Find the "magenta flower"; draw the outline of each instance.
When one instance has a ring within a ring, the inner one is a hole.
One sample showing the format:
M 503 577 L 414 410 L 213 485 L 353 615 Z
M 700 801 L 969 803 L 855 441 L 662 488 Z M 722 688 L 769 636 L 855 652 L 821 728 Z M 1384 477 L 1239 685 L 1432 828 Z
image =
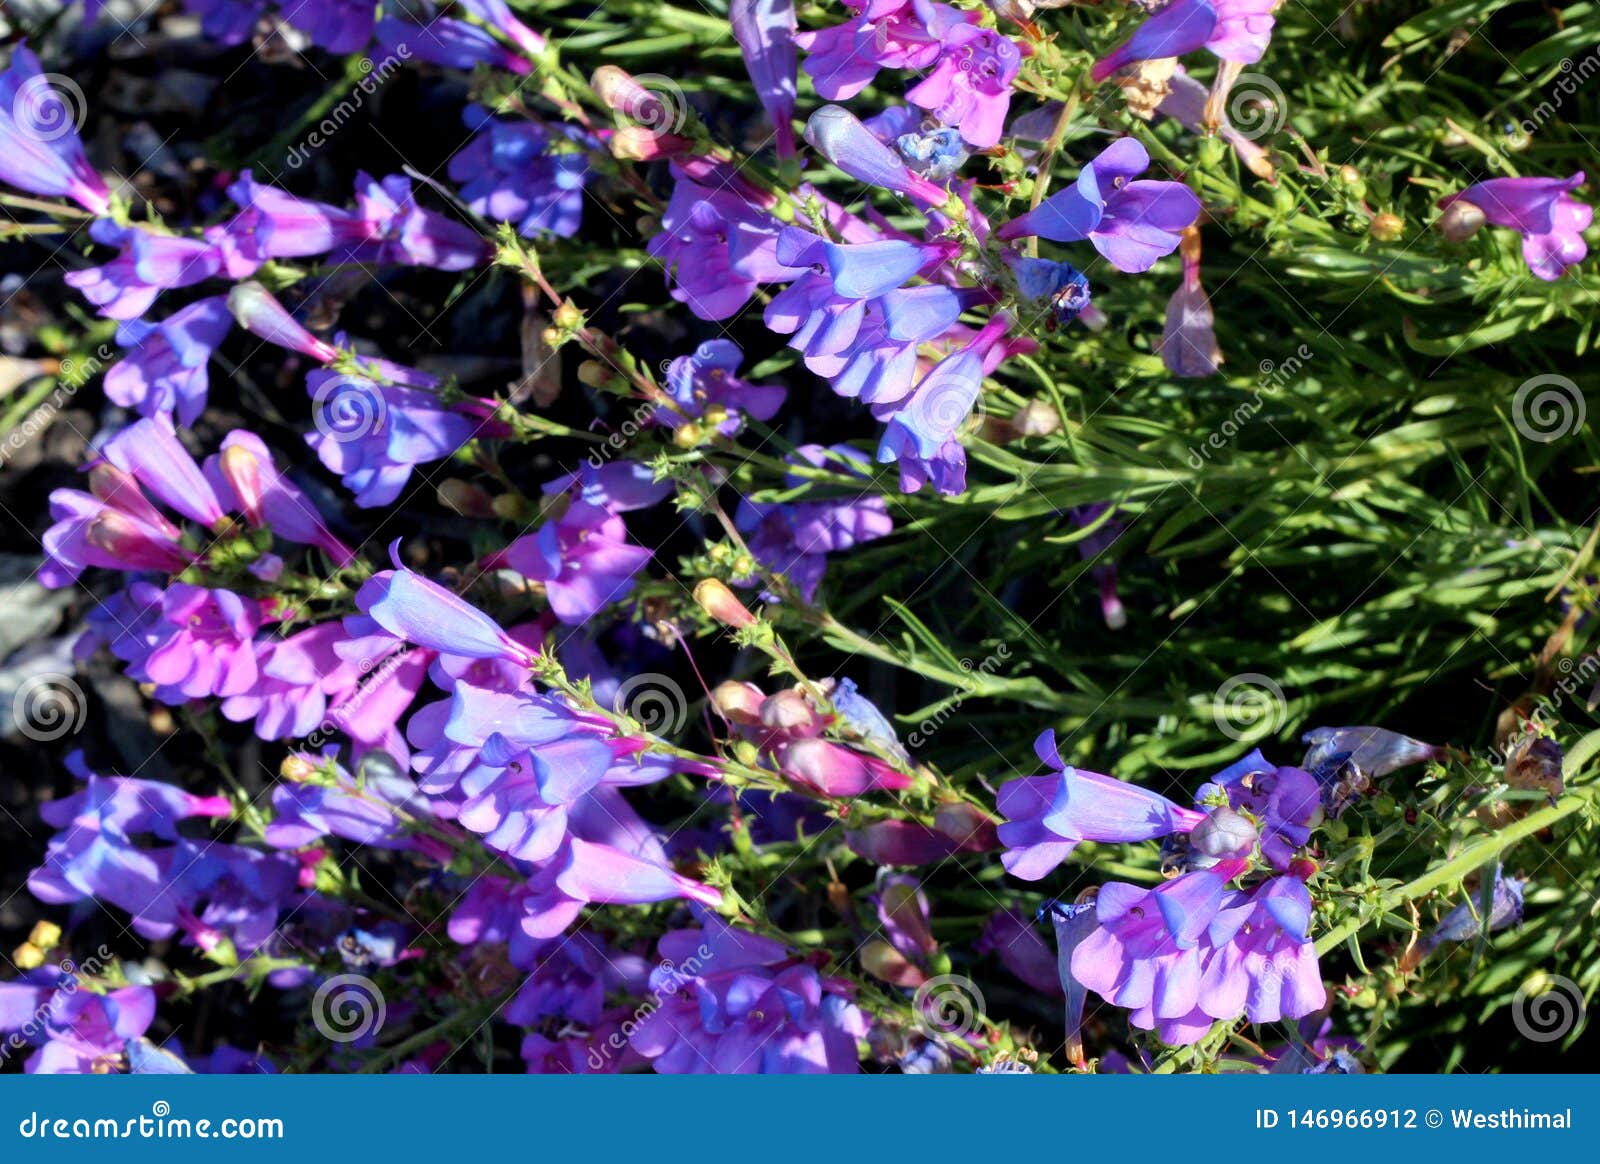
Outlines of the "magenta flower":
M 1587 256 L 1587 246 L 1581 234 L 1593 223 L 1594 208 L 1573 198 L 1569 192 L 1586 182 L 1583 170 L 1567 178 L 1508 178 L 1484 180 L 1440 200 L 1441 209 L 1459 200 L 1477 207 L 1491 225 L 1515 230 L 1523 236 L 1522 253 L 1531 272 L 1541 280 L 1554 281 Z
M 961 24 L 977 22 L 977 14 L 961 12 L 947 5 L 919 0 L 845 0 L 857 14 L 842 25 L 798 34 L 795 42 L 809 54 L 803 68 L 811 76 L 817 93 L 827 101 L 847 100 L 868 86 L 881 68 L 923 71 L 934 65 L 951 30 Z
M 580 625 L 605 606 L 622 599 L 632 590 L 633 576 L 651 560 L 651 550 L 629 543 L 623 519 L 607 509 L 574 499 L 563 513 L 547 521 L 536 534 L 521 537 L 484 561 L 491 569 L 506 565 L 530 579 L 543 583 L 551 610 L 567 625 Z
M 105 215 L 110 207 L 109 190 L 100 175 L 88 162 L 74 122 L 74 112 L 49 83 L 36 56 L 19 41 L 12 54 L 8 68 L 0 76 L 0 181 L 32 194 L 70 198 L 92 214 Z
M 259 677 L 249 690 L 222 700 L 221 713 L 232 722 L 250 722 L 257 737 L 266 740 L 302 738 L 314 732 L 324 721 L 330 704 L 358 690 L 363 673 L 357 663 L 345 661 L 335 648 L 349 638 L 340 621 L 333 621 L 306 628 L 287 637 L 267 637 L 255 643 Z
M 1022 54 L 1015 43 L 991 30 L 964 23 L 949 29 L 941 42 L 941 53 L 933 71 L 905 94 L 908 102 L 931 111 L 944 125 L 959 129 L 963 139 L 974 148 L 985 149 L 998 144 L 1010 105 L 1011 89 L 1021 65 Z
M 1220 874 L 1194 870 L 1151 890 L 1114 882 L 1101 887 L 1094 911 L 1100 927 L 1078 943 L 1070 959 L 1071 978 L 1115 1005 L 1129 1009 L 1133 1026 L 1156 1031 L 1165 1042 L 1181 1045 L 1198 1041 L 1216 1021 L 1232 1021 L 1245 1014 L 1255 1024 L 1300 1018 L 1325 1006 L 1326 996 L 1314 945 L 1308 935 L 1313 903 L 1303 883 L 1291 876 L 1276 877 L 1249 891 L 1227 889 Z
M 1010 873 L 1027 880 L 1038 880 L 1050 873 L 1083 841 L 1130 842 L 1154 839 L 1191 830 L 1206 814 L 1181 807 L 1160 794 L 1105 776 L 1067 766 L 1057 752 L 1054 731 L 1045 731 L 1035 742 L 1035 754 L 1057 774 L 1022 778 L 1001 785 L 996 808 L 1009 822 L 1000 826 L 999 835 L 1007 850 L 1001 860 Z
M 259 674 L 252 640 L 264 620 L 260 604 L 226 590 L 174 583 L 165 590 L 146 582 L 135 582 L 128 590 L 135 602 L 147 608 L 147 617 L 110 643 L 112 653 L 129 664 L 127 674 L 135 680 L 155 684 L 155 698 L 172 705 L 213 695 L 224 697 L 245 694 L 255 685 Z
M 1277 0 L 1173 0 L 1147 19 L 1131 38 L 1108 56 L 1096 62 L 1090 77 L 1100 82 L 1120 68 L 1143 61 L 1176 57 L 1205 47 L 1223 61 L 1244 64 L 1260 61 L 1270 39 Z
M 1213 310 L 1200 279 L 1200 256 L 1197 232 L 1191 245 L 1187 242 L 1181 244 L 1183 268 L 1182 281 L 1167 303 L 1163 333 L 1158 348 L 1164 366 L 1175 375 L 1187 378 L 1205 378 L 1216 374 L 1222 358 L 1215 332 Z
M 703 186 L 675 166 L 676 185 L 662 218 L 662 232 L 649 241 L 647 252 L 663 264 L 671 295 L 702 319 L 716 321 L 732 317 L 746 304 L 760 284 L 794 278 L 795 272 L 777 260 L 776 249 L 780 223 L 741 197 L 736 186 Z
M 271 453 L 259 436 L 244 430 L 233 430 L 223 440 L 220 453 L 206 460 L 204 472 L 223 506 L 244 514 L 252 526 L 269 529 L 287 541 L 319 547 L 340 567 L 353 561 L 356 554 L 330 531 L 308 497 L 277 468 Z
M 1135 180 L 1149 165 L 1148 151 L 1134 138 L 1122 138 L 1111 144 L 1081 170 L 1075 184 L 1048 197 L 1039 206 L 996 229 L 995 237 L 1003 240 L 1035 235 L 1061 243 L 1087 239 L 1116 269 L 1128 273 L 1142 272 L 1178 247 L 1183 229 L 1193 224 L 1202 206 L 1197 196 L 1181 183 L 1157 180 Z

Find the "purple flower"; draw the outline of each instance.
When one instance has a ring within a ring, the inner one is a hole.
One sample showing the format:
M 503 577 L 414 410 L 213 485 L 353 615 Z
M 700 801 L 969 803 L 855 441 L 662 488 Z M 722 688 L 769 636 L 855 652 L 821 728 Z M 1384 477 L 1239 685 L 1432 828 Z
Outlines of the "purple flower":
M 304 34 L 314 44 L 334 54 L 357 53 L 370 43 L 375 22 L 374 7 L 363 0 L 311 0 L 307 2 L 286 7 L 280 11 L 281 18 Z
M 1213 808 L 1210 817 L 1191 833 L 1189 840 L 1204 862 L 1240 855 L 1236 850 L 1206 851 L 1236 826 L 1237 812 L 1247 812 L 1253 821 L 1251 842 L 1259 839 L 1261 856 L 1280 872 L 1290 872 L 1293 855 L 1308 842 L 1311 830 L 1323 817 L 1321 792 L 1316 778 L 1302 768 L 1273 766 L 1256 750 L 1218 773 L 1196 793 L 1197 804 Z M 1224 811 L 1236 816 L 1220 829 L 1216 827 Z
M 377 573 L 356 592 L 355 605 L 369 620 L 397 638 L 429 649 L 471 659 L 501 659 L 525 668 L 533 665 L 534 653 L 506 633 L 490 617 L 450 591 L 399 565 L 395 569 Z
M 583 149 L 552 149 L 566 142 L 586 149 L 594 144 L 576 127 L 561 125 L 550 126 L 536 121 L 510 121 L 493 118 L 482 107 L 470 106 L 463 115 L 467 126 L 476 132 L 472 140 L 451 158 L 448 168 L 450 179 L 461 184 L 461 194 L 472 211 L 490 220 L 512 223 L 523 237 L 535 238 L 545 231 L 564 238 L 574 235 L 581 224 L 584 186 L 590 174 L 588 158 Z
M 1200 256 L 1198 232 L 1192 229 L 1185 231 L 1182 245 L 1183 279 L 1169 301 L 1159 350 L 1164 366 L 1175 375 L 1187 378 L 1203 378 L 1215 375 L 1222 358 L 1215 334 L 1213 309 L 1200 281 Z
M 1001 785 L 996 808 L 1009 822 L 1000 826 L 999 836 L 1006 849 L 1001 860 L 1010 873 L 1026 880 L 1038 880 L 1049 874 L 1082 841 L 1129 842 L 1148 840 L 1190 831 L 1206 814 L 1181 807 L 1157 793 L 1109 777 L 1067 766 L 1057 752 L 1054 731 L 1044 731 L 1035 742 L 1035 755 L 1056 774 L 1021 778 Z
M 482 265 L 492 257 L 493 247 L 467 225 L 418 206 L 408 176 L 394 175 L 378 180 L 359 172 L 357 180 L 356 199 L 368 233 L 365 240 L 335 261 L 393 265 L 420 265 L 448 271 L 459 271 Z
M 937 458 L 954 440 L 972 412 L 981 392 L 983 377 L 1004 354 L 1002 345 L 1011 323 L 1010 315 L 998 311 L 971 340 L 935 364 L 903 401 L 878 403 L 873 414 L 888 422 L 877 452 L 877 461 L 885 463 L 903 458 L 925 463 Z M 991 363 L 991 354 L 999 354 Z
M 1485 925 L 1478 893 L 1458 905 L 1442 917 L 1432 932 L 1419 943 L 1416 951 L 1405 960 L 1405 968 L 1410 969 L 1445 942 L 1469 941 L 1486 932 L 1491 933 L 1520 924 L 1523 919 L 1525 880 L 1504 877 L 1497 865 L 1494 875 L 1489 914 Z
M 651 974 L 650 988 L 660 1005 L 632 1034 L 632 1047 L 651 1060 L 655 1071 L 666 1074 L 786 1074 L 853 1073 L 859 1069 L 856 1042 L 867 1034 L 867 1019 L 855 1005 L 847 982 L 822 977 L 810 964 L 791 957 L 781 943 L 732 929 L 717 919 L 708 919 L 702 928 L 670 932 L 658 946 L 662 962 Z
M 109 190 L 100 175 L 88 162 L 75 124 L 75 111 L 51 85 L 36 56 L 19 41 L 12 54 L 8 68 L 0 76 L 0 181 L 32 194 L 70 198 L 94 215 L 104 215 L 110 210 Z
M 543 582 L 550 608 L 563 623 L 581 625 L 605 606 L 625 598 L 632 589 L 634 575 L 652 559 L 651 550 L 627 542 L 627 529 L 621 517 L 604 508 L 579 500 L 570 502 L 564 512 L 546 521 L 537 533 L 519 538 L 484 561 L 491 568 L 507 566 L 532 580 Z
M 233 430 L 223 440 L 220 453 L 206 460 L 205 473 L 223 506 L 244 514 L 252 526 L 266 528 L 288 541 L 319 547 L 340 567 L 353 561 L 356 553 L 334 536 L 307 496 L 278 469 L 270 452 L 259 436 L 244 430 Z
M 502 693 L 456 684 L 453 698 L 419 709 L 407 729 L 422 790 L 431 795 L 450 795 L 461 802 L 455 816 L 461 825 L 482 836 L 488 846 L 519 860 L 542 861 L 551 858 L 567 837 L 572 809 L 611 775 L 616 755 L 596 724 L 581 718 L 555 698 L 526 692 Z M 671 769 L 658 766 L 642 771 L 646 782 L 669 775 Z M 629 772 L 619 766 L 614 783 L 628 782 Z
M 912 170 L 900 156 L 846 109 L 837 105 L 828 105 L 817 111 L 808 119 L 805 130 L 805 140 L 844 173 L 870 185 L 909 196 L 928 206 L 941 206 L 948 198 L 947 192 L 929 177 Z
M 787 267 L 805 269 L 793 283 L 773 297 L 763 316 L 770 330 L 790 336 L 789 345 L 809 358 L 838 356 L 850 348 L 863 324 L 868 302 L 900 287 L 903 283 L 948 259 L 950 251 L 943 246 L 893 239 L 861 243 L 834 243 L 798 228 L 788 227 L 779 235 L 777 257 Z
M 116 1074 L 126 1062 L 128 1053 L 155 1019 L 156 993 L 145 985 L 130 985 L 95 994 L 74 976 L 52 968 L 33 973 L 18 981 L 0 983 L 0 1031 L 8 1035 L 11 1047 L 33 1046 L 38 1049 L 26 1060 L 25 1069 L 29 1074 Z
M 777 154 L 780 159 L 793 157 L 795 150 L 793 122 L 796 93 L 796 21 L 793 0 L 730 0 L 729 19 L 759 100 L 773 122 Z
M 145 489 L 172 509 L 212 530 L 225 521 L 226 513 L 202 471 L 163 419 L 147 418 L 128 427 L 107 441 L 102 450 L 105 460 L 89 472 L 90 494 L 68 489 L 54 491 L 50 498 L 54 523 L 43 539 L 47 560 L 39 575 L 46 587 L 65 587 L 89 565 L 117 569 L 158 569 L 177 574 L 193 557 L 181 543 L 182 532 L 145 497 Z
M 109 643 L 112 653 L 129 664 L 127 674 L 135 680 L 155 684 L 155 698 L 172 705 L 213 695 L 224 697 L 244 694 L 253 688 L 259 675 L 252 639 L 264 620 L 259 603 L 228 591 L 174 582 L 164 591 L 149 582 L 134 582 L 127 593 L 144 611 L 142 618 Z
M 228 308 L 241 328 L 278 346 L 297 352 L 321 363 L 332 363 L 340 357 L 339 349 L 313 335 L 297 322 L 282 304 L 257 282 L 241 282 L 231 289 L 227 298 Z
M 200 18 L 201 29 L 208 38 L 224 45 L 237 45 L 249 38 L 256 25 L 266 14 L 266 0 L 183 0 L 185 9 Z
M 1147 19 L 1127 42 L 1095 64 L 1090 78 L 1100 82 L 1122 67 L 1142 61 L 1177 57 L 1204 47 L 1222 60 L 1242 64 L 1259 62 L 1270 39 L 1277 0 L 1173 0 Z
M 119 257 L 102 266 L 67 272 L 63 281 L 79 290 L 104 316 L 121 321 L 136 319 L 148 310 L 161 290 L 189 286 L 217 275 L 224 267 L 224 253 L 213 241 L 162 234 L 141 225 L 121 225 L 107 218 L 97 219 L 89 228 L 90 237 L 101 245 L 121 249 Z
M 232 722 L 252 722 L 256 735 L 265 741 L 310 736 L 324 721 L 329 705 L 357 690 L 363 674 L 358 664 L 344 660 L 336 649 L 350 637 L 339 620 L 307 628 L 287 637 L 268 637 L 256 643 L 258 678 L 248 691 L 223 699 L 221 713 Z
M 826 500 L 771 504 L 742 500 L 735 518 L 739 529 L 746 535 L 750 551 L 767 570 L 787 576 L 807 602 L 813 600 L 826 566 L 826 556 L 887 535 L 894 529 L 883 498 L 863 490 L 859 496 Z M 868 463 L 863 453 L 846 444 L 833 446 L 805 445 L 789 456 L 792 463 L 839 469 L 865 480 Z M 806 478 L 790 475 L 785 482 L 792 487 L 803 484 Z
M 447 458 L 482 431 L 494 435 L 502 430 L 484 420 L 490 406 L 476 403 L 477 417 L 442 401 L 435 391 L 437 380 L 424 373 L 382 360 L 362 360 L 360 372 L 314 371 L 307 376 L 307 387 L 313 398 L 313 418 L 316 430 L 305 437 L 326 468 L 339 475 L 360 507 L 386 506 L 398 498 L 416 466 Z
M 804 66 L 818 94 L 828 101 L 847 100 L 869 85 L 881 67 L 922 72 L 935 64 L 940 55 L 943 44 L 954 26 L 977 21 L 977 14 L 961 12 L 949 6 L 920 0 L 845 0 L 858 13 L 842 25 L 798 34 L 795 42 L 809 54 Z
M 703 186 L 675 169 L 676 184 L 662 219 L 662 231 L 648 242 L 647 252 L 663 264 L 672 298 L 687 305 L 698 318 L 716 322 L 737 314 L 761 284 L 791 278 L 796 274 L 776 258 L 776 246 L 780 225 L 773 217 L 744 200 L 734 188 Z
M 1301 765 L 1319 781 L 1327 811 L 1336 818 L 1352 803 L 1375 787 L 1375 780 L 1406 765 L 1445 758 L 1445 749 L 1378 727 L 1359 726 L 1342 728 L 1318 727 L 1301 738 L 1309 746 Z
M 104 375 L 106 396 L 122 407 L 135 409 L 145 416 L 175 412 L 178 425 L 191 427 L 204 409 L 208 387 L 207 365 L 211 354 L 230 330 L 233 322 L 225 297 L 199 299 L 156 324 L 136 319 L 121 324 L 117 330 L 117 343 L 132 349 Z
M 979 954 L 994 953 L 1009 972 L 1034 991 L 1048 997 L 1061 997 L 1063 990 L 1058 973 L 1057 958 L 1022 911 L 1014 907 L 992 913 L 976 946 Z
M 1232 1021 L 1245 1014 L 1255 1024 L 1300 1018 L 1325 1006 L 1326 996 L 1314 946 L 1308 935 L 1312 905 L 1306 888 L 1296 877 L 1276 877 L 1250 891 L 1226 889 L 1223 877 L 1211 871 L 1194 871 L 1150 889 L 1115 882 L 1102 885 L 1094 908 L 1099 927 L 1079 943 L 1070 958 L 1071 978 L 1115 1005 L 1129 1009 L 1133 1026 L 1157 1032 L 1164 1042 L 1180 1045 L 1198 1041 L 1216 1021 Z
M 257 183 L 248 168 L 227 189 L 228 196 L 243 209 L 224 229 L 238 250 L 258 262 L 273 258 L 309 257 L 337 250 L 346 251 L 368 239 L 372 228 L 360 213 L 292 195 L 275 186 Z
M 740 432 L 746 415 L 760 421 L 769 421 L 782 405 L 786 395 L 785 387 L 751 384 L 735 375 L 743 357 L 738 345 L 726 340 L 712 340 L 701 344 L 692 355 L 676 357 L 667 368 L 667 390 L 677 408 L 661 407 L 654 414 L 657 421 L 675 430 L 691 420 L 703 421 L 724 436 L 735 436 Z
M 455 0 L 459 6 L 494 31 L 498 32 L 532 59 L 539 59 L 547 46 L 547 41 L 543 36 L 529 28 L 515 17 L 504 0 Z
M 894 289 L 867 303 L 853 341 L 835 353 L 808 355 L 804 361 L 809 370 L 828 380 L 835 394 L 874 405 L 891 405 L 905 398 L 915 385 L 919 366 L 919 348 L 948 334 L 962 313 L 966 296 L 939 283 Z
M 542 486 L 542 492 L 548 496 L 569 491 L 575 499 L 618 513 L 646 508 L 659 502 L 674 490 L 671 481 L 655 481 L 652 469 L 639 462 L 619 460 L 597 466 L 587 461 L 577 470 L 553 479 Z
M 1573 198 L 1569 192 L 1586 182 L 1583 170 L 1567 178 L 1509 178 L 1485 180 L 1440 200 L 1441 208 L 1460 201 L 1476 206 L 1493 225 L 1518 231 L 1523 237 L 1523 256 L 1531 272 L 1543 281 L 1555 281 L 1570 267 L 1584 260 L 1588 250 L 1582 234 L 1593 222 L 1594 208 Z
M 312 782 L 279 783 L 272 791 L 273 818 L 262 838 L 274 848 L 293 849 L 316 844 L 331 835 L 374 848 L 430 850 L 431 838 L 412 836 L 405 819 L 427 821 L 432 815 L 426 798 L 419 794 L 416 784 L 387 760 L 381 765 L 364 764 L 359 781 L 329 758 L 330 773 Z M 285 762 L 286 773 L 295 763 L 308 770 L 320 767 L 308 757 L 297 755 Z
M 446 67 L 470 70 L 480 63 L 521 75 L 532 73 L 533 66 L 527 59 L 505 46 L 484 28 L 463 21 L 437 16 L 422 24 L 399 18 L 385 17 L 377 21 L 374 30 L 377 41 L 392 54 L 398 54 L 402 48 L 411 56 L 426 62 Z
M 975 149 L 986 149 L 998 144 L 1010 103 L 1011 89 L 1021 65 L 1021 52 L 1015 43 L 991 30 L 963 22 L 948 30 L 941 42 L 941 52 L 934 70 L 905 94 L 908 101 L 931 112 L 945 125 L 959 130 L 962 138 Z
M 1149 166 L 1149 155 L 1137 139 L 1122 138 L 1108 146 L 1096 159 L 1083 167 L 1075 184 L 1048 197 L 1039 206 L 1000 227 L 994 234 L 1001 240 L 1035 235 L 1058 242 L 1089 240 L 1114 267 L 1126 273 L 1142 272 L 1178 247 L 1183 229 L 1193 224 L 1201 208 L 1200 200 L 1182 183 L 1134 179 Z

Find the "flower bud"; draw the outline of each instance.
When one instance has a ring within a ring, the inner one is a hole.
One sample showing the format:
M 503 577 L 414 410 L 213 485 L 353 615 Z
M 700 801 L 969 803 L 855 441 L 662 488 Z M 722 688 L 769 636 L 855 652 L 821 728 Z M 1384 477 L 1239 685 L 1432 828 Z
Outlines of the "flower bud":
M 816 713 L 800 692 L 792 690 L 782 691 L 763 700 L 759 710 L 759 716 L 762 726 L 773 731 L 786 731 L 813 730 L 818 726 Z
M 760 707 L 765 698 L 761 690 L 752 684 L 729 680 L 718 685 L 710 694 L 711 702 L 724 717 L 736 723 L 752 726 L 760 723 Z
M 1257 830 L 1249 820 L 1231 808 L 1218 807 L 1200 822 L 1190 834 L 1190 842 L 1195 851 L 1211 858 L 1221 859 L 1245 856 L 1251 852 L 1258 839 Z
M 441 504 L 463 516 L 488 519 L 495 517 L 494 499 L 485 489 L 461 479 L 453 478 L 444 481 L 437 487 L 437 497 Z
M 1404 220 L 1393 213 L 1384 212 L 1376 215 L 1369 225 L 1369 233 L 1376 240 L 1382 242 L 1392 242 L 1397 240 L 1402 236 L 1404 229 Z
M 258 527 L 264 524 L 262 507 L 263 491 L 259 461 L 249 448 L 242 445 L 233 445 L 223 449 L 217 460 L 218 468 L 237 498 L 241 509 L 251 524 Z
M 1452 243 L 1461 243 L 1471 238 L 1482 228 L 1486 221 L 1483 211 L 1472 203 L 1458 199 L 1446 206 L 1434 225 L 1446 241 Z
M 228 309 L 243 329 L 281 347 L 298 352 L 324 364 L 333 363 L 340 354 L 337 348 L 314 336 L 293 318 L 286 308 L 259 283 L 248 281 L 236 285 L 228 295 Z
M 757 619 L 721 579 L 707 578 L 697 584 L 693 593 L 694 600 L 706 614 L 724 626 L 739 629 L 755 626 Z

